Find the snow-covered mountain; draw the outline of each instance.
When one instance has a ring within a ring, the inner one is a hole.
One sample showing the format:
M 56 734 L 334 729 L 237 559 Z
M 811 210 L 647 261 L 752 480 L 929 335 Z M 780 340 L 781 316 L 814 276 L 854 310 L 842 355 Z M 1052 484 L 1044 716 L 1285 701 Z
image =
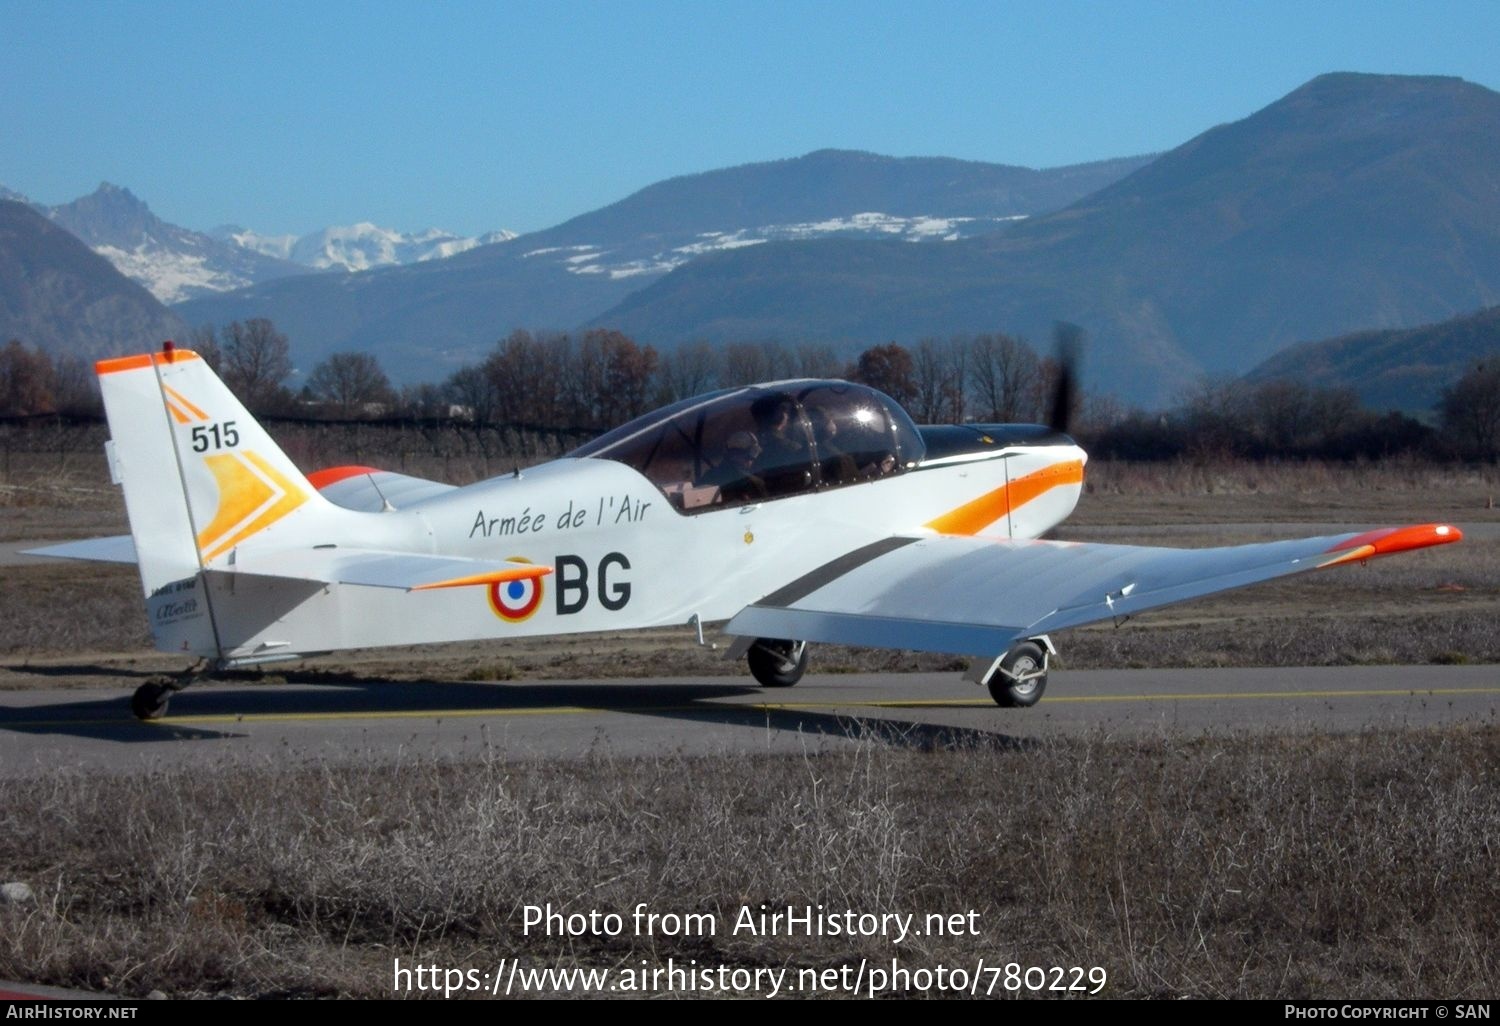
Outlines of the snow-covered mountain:
M 330 227 L 301 236 L 286 235 L 270 236 L 235 226 L 223 226 L 210 232 L 217 238 L 265 255 L 291 261 L 313 269 L 359 271 L 385 266 L 404 265 L 448 257 L 484 245 L 507 241 L 516 237 L 516 233 L 506 230 L 493 231 L 477 237 L 464 237 L 435 227 L 414 233 L 405 233 L 366 222 L 354 225 Z
M 501 230 L 470 238 L 434 228 L 415 233 L 403 233 L 368 223 L 328 228 L 305 235 L 268 236 L 231 225 L 201 233 L 163 221 L 127 189 L 105 182 L 94 193 L 55 208 L 34 202 L 22 194 L 0 185 L 0 199 L 25 203 L 77 237 L 164 303 L 171 304 L 274 280 L 323 270 L 354 271 L 440 259 L 480 246 L 512 239 L 516 233 Z
M 144 203 L 127 189 L 105 182 L 92 194 L 58 207 L 32 206 L 113 263 L 125 275 L 148 289 L 160 302 L 171 303 L 307 272 L 304 267 L 235 246 L 161 220 Z
M 759 226 L 732 230 L 649 235 L 609 245 L 579 244 L 529 249 L 522 253 L 523 258 L 548 260 L 572 274 L 606 276 L 611 279 L 662 275 L 705 253 L 746 247 L 776 241 L 828 238 L 895 238 L 913 242 L 953 241 L 991 232 L 1007 223 L 1024 220 L 1027 215 L 981 216 L 896 215 L 878 212 L 863 212 L 848 216 Z

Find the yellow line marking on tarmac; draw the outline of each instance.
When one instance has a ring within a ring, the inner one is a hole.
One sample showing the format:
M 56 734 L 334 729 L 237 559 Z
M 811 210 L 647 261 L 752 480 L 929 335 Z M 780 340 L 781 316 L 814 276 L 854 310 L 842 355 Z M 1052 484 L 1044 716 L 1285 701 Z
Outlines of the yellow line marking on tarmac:
M 1500 687 L 1480 687 L 1476 688 L 1432 688 L 1250 692 L 1203 693 L 1162 693 L 1127 695 L 1048 696 L 1043 699 L 1049 705 L 1064 703 L 1080 704 L 1095 703 L 1237 699 L 1258 699 L 1423 696 L 1448 696 L 1472 694 L 1500 694 Z M 983 707 L 994 703 L 965 699 L 943 700 L 877 700 L 854 703 L 810 703 L 762 704 L 757 707 L 792 709 L 855 705 L 885 708 L 916 708 L 930 706 Z
M 222 725 L 281 722 L 321 722 L 343 720 L 451 719 L 487 717 L 570 715 L 616 712 L 701 712 L 711 709 L 741 709 L 765 712 L 852 708 L 898 709 L 937 708 L 991 708 L 994 704 L 986 700 L 958 699 L 907 700 L 894 699 L 784 703 L 704 702 L 691 705 L 585 706 L 420 710 L 392 710 L 183 715 L 148 722 L 162 726 Z M 1407 697 L 1445 697 L 1471 695 L 1500 694 L 1500 687 L 1326 690 L 1071 696 L 1048 696 L 1044 700 L 1048 705 L 1164 701 L 1256 700 L 1300 698 Z M 118 725 L 122 719 L 0 721 L 0 729 L 101 725 Z

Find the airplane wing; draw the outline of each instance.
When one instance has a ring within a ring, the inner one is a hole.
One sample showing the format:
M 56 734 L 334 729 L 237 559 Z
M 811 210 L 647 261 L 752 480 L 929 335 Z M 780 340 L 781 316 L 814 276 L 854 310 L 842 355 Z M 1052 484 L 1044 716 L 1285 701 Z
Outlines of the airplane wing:
M 725 628 L 727 634 L 983 656 L 1002 654 L 1019 640 L 1061 629 L 1113 619 L 1290 574 L 1461 540 L 1461 531 L 1449 525 L 1431 524 L 1305 539 L 1216 548 L 1182 549 L 1048 541 L 1012 541 L 953 536 L 892 537 L 830 562 L 740 611 Z

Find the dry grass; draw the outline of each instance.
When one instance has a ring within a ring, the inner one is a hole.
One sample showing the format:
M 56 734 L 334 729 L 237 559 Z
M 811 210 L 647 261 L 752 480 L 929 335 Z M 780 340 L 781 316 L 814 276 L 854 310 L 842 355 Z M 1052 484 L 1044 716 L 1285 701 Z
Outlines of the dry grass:
M 1070 523 L 1154 525 L 1205 522 L 1367 521 L 1376 523 L 1448 520 L 1462 523 L 1500 521 L 1500 467 L 1401 460 L 1366 463 L 1298 462 L 1130 463 L 1099 460 L 1088 463 L 1086 490 Z
M 1474 727 L 1328 738 L 1092 739 L 925 750 L 893 740 L 865 742 L 851 752 L 803 757 L 592 759 L 559 765 L 484 759 L 468 766 L 423 762 L 350 768 L 315 764 L 212 771 L 170 778 L 61 775 L 9 784 L 0 814 L 0 876 L 30 880 L 41 898 L 36 907 L 0 907 L 0 975 L 128 993 L 388 996 L 392 958 L 486 968 L 513 954 L 539 965 L 659 965 L 669 957 L 743 966 L 832 966 L 899 955 L 909 967 L 996 961 L 1106 967 L 1109 996 L 1448 998 L 1493 994 L 1500 985 L 1500 889 L 1492 865 L 1500 840 L 1500 730 Z M 731 937 L 727 925 L 741 906 L 764 903 L 874 912 L 979 911 L 980 938 L 919 938 L 898 950 L 886 939 Z M 714 938 L 523 937 L 520 911 L 527 903 L 628 914 L 641 901 L 662 912 L 714 912 L 722 926 Z

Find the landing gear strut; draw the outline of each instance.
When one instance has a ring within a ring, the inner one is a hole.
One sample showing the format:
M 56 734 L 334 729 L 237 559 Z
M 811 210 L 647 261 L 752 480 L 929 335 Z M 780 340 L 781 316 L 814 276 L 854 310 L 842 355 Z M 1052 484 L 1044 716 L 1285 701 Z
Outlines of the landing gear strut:
M 787 687 L 795 685 L 805 673 L 808 663 L 807 642 L 760 638 L 753 641 L 747 652 L 747 660 L 751 673 L 763 687 Z
M 1055 649 L 1047 636 L 1039 636 L 1019 643 L 988 665 L 980 663 L 971 668 L 966 678 L 985 685 L 997 705 L 1008 708 L 1032 707 L 1041 699 L 1046 687 L 1050 655 L 1055 654 Z

